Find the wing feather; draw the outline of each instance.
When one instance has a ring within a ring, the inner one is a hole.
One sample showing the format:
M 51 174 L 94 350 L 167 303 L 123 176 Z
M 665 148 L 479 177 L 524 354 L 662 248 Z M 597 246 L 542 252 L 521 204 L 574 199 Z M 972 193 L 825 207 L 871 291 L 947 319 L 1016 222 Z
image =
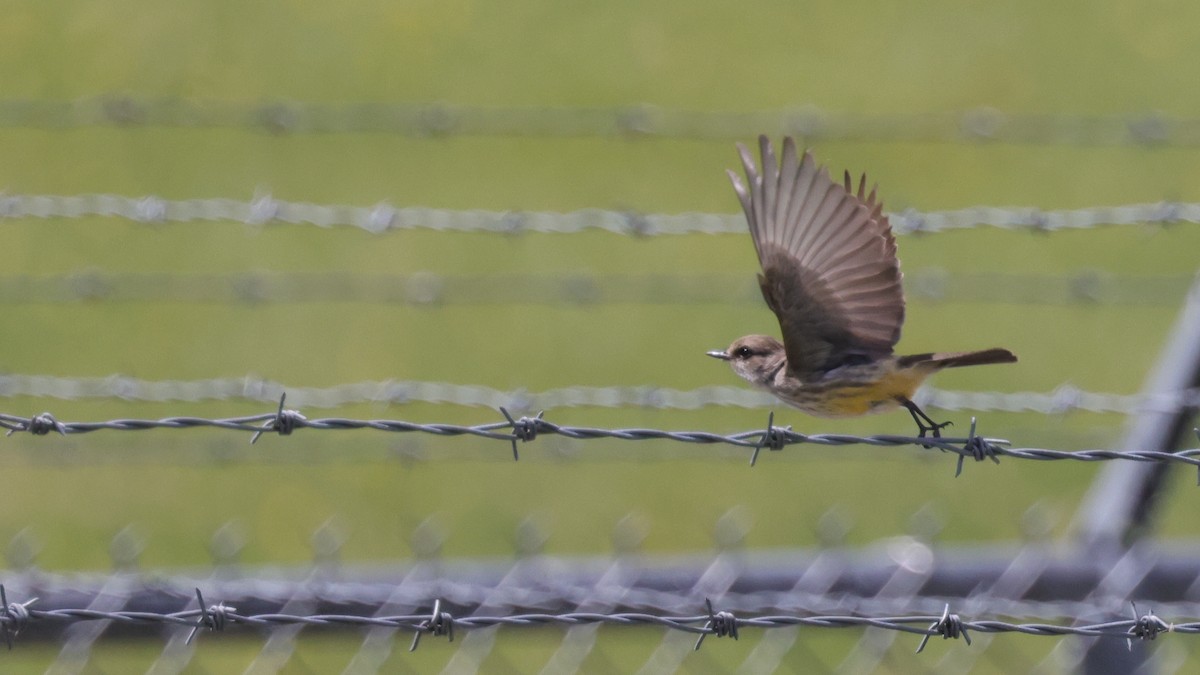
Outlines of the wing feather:
M 779 319 L 790 371 L 803 375 L 833 368 L 856 356 L 879 356 L 890 354 L 900 335 L 905 307 L 895 240 L 873 185 L 868 193 L 865 174 L 855 183 L 847 172 L 839 183 L 806 152 L 800 155 L 792 138 L 785 137 L 779 159 L 766 136 L 759 137 L 760 166 L 742 143 L 737 145 L 746 178 L 744 185 L 736 174 L 728 172 L 746 217 L 763 272 L 758 276 L 765 301 Z

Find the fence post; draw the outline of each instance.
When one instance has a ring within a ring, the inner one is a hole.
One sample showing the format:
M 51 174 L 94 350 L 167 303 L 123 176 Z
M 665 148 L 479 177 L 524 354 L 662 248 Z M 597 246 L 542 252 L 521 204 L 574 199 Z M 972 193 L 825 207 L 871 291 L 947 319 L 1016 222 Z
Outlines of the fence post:
M 1080 544 L 1088 550 L 1094 560 L 1111 562 L 1113 567 L 1141 539 L 1149 533 L 1160 502 L 1169 465 L 1165 463 L 1111 462 L 1102 469 L 1083 500 L 1073 524 Z M 1193 283 L 1176 324 L 1159 360 L 1147 379 L 1143 391 L 1151 401 L 1156 396 L 1168 401 L 1186 390 L 1200 385 L 1200 280 L 1199 276 Z M 1191 435 L 1191 427 L 1197 408 L 1180 399 L 1174 405 L 1133 412 L 1122 448 L 1127 450 L 1174 451 Z M 1096 639 L 1088 646 L 1079 664 L 1080 672 L 1089 675 L 1123 674 L 1149 671 L 1148 655 L 1144 645 L 1135 643 L 1131 650 L 1123 640 Z M 1131 569 L 1124 584 L 1117 573 L 1105 579 L 1110 589 L 1131 593 L 1139 580 Z

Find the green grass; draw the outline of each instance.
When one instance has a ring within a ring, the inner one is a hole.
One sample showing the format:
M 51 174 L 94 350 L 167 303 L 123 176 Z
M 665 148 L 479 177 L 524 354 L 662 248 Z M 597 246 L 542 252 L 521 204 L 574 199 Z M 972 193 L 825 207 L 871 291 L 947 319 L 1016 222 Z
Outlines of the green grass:
M 110 94 L 254 103 L 276 100 L 569 107 L 655 105 L 717 112 L 805 106 L 852 113 L 961 111 L 986 104 L 1007 112 L 1118 115 L 1156 110 L 1193 117 L 1200 104 L 1187 64 L 1200 59 L 1196 7 L 1154 13 L 1115 3 L 1025 3 L 989 9 L 946 3 L 858 11 L 838 1 L 697 7 L 692 3 L 487 3 L 464 1 L 338 6 L 315 3 L 17 3 L 0 26 L 5 99 L 64 100 Z M 550 553 L 605 553 L 614 524 L 630 512 L 646 517 L 650 552 L 709 550 L 715 520 L 739 504 L 752 515 L 748 546 L 814 546 L 816 521 L 834 507 L 854 523 L 848 542 L 862 544 L 908 531 L 912 514 L 926 506 L 941 519 L 943 539 L 963 543 L 1017 539 L 1023 514 L 1035 504 L 1058 517 L 1053 531 L 1060 537 L 1098 465 L 1019 462 L 972 464 L 954 480 L 953 458 L 909 449 L 799 448 L 765 455 L 752 471 L 745 453 L 717 448 L 537 440 L 512 464 L 506 446 L 465 439 L 402 439 L 374 432 L 301 433 L 249 445 L 228 432 L 165 432 L 1 439 L 0 542 L 29 526 L 43 545 L 38 564 L 49 569 L 106 568 L 108 538 L 129 523 L 146 537 L 145 566 L 203 566 L 211 533 L 230 520 L 246 527 L 248 562 L 304 562 L 313 530 L 332 517 L 349 535 L 342 556 L 353 561 L 408 557 L 412 528 L 433 515 L 448 529 L 447 555 L 511 555 L 516 525 L 530 514 L 550 532 Z M 362 380 L 421 379 L 535 390 L 575 384 L 689 387 L 735 383 L 734 375 L 700 354 L 746 332 L 774 332 L 773 318 L 762 305 L 412 306 L 359 302 L 244 305 L 101 302 L 2 306 L 0 370 L 15 373 L 186 379 L 256 374 L 300 387 Z M 0 186 L 10 193 L 156 195 L 164 198 L 249 197 L 262 189 L 281 199 L 339 204 L 562 211 L 596 207 L 655 212 L 732 211 L 737 207 L 722 171 L 737 161 L 730 143 L 650 139 L 558 138 L 409 138 L 380 134 L 269 135 L 252 129 L 108 128 L 4 129 L 0 129 Z M 91 219 L 0 222 L 5 276 L 109 272 L 345 271 L 350 273 L 543 274 L 754 274 L 754 254 L 745 236 L 498 235 L 417 231 L 372 235 L 357 230 L 202 223 L 153 226 Z M 1191 147 L 821 142 L 817 155 L 834 169 L 869 170 L 889 208 L 952 209 L 981 204 L 1067 208 L 1169 199 L 1200 202 L 1200 155 Z M 1008 346 L 1021 355 L 1020 365 L 945 373 L 938 387 L 1003 391 L 1046 390 L 1063 383 L 1122 394 L 1137 391 L 1171 328 L 1181 296 L 1143 306 L 911 303 L 901 351 Z M 1053 275 L 1089 270 L 1132 276 L 1185 275 L 1195 271 L 1200 228 L 1118 227 L 1044 234 L 983 229 L 901 239 L 904 270 Z M 1048 416 L 984 413 L 980 430 L 1025 446 L 1076 449 L 1117 444 L 1123 420 L 1111 415 Z M 741 431 L 763 426 L 762 410 L 676 411 L 562 409 L 546 413 L 563 424 Z M 270 408 L 245 402 L 159 404 L 17 399 L 0 402 L 15 415 L 51 410 L 61 419 L 248 414 Z M 495 421 L 496 412 L 416 404 L 308 413 L 467 423 Z M 780 409 L 778 420 L 804 432 L 907 433 L 905 414 L 827 422 Z M 1164 512 L 1163 533 L 1195 538 L 1194 490 L 1178 485 Z M 603 652 L 625 671 L 644 661 L 658 637 L 632 632 L 604 642 Z M 547 658 L 559 636 L 541 636 L 500 643 L 515 671 Z M 208 650 L 201 660 L 210 672 L 242 666 L 260 643 L 248 642 L 245 652 Z M 116 672 L 144 648 L 103 644 L 95 658 Z M 324 663 L 325 638 L 305 638 L 300 659 L 316 672 L 339 666 Z M 449 648 L 432 644 L 402 661 L 416 671 L 439 666 Z M 723 661 L 747 648 L 713 641 L 701 657 Z M 845 637 L 812 648 L 836 665 Z M 955 413 L 956 430 L 967 427 L 969 413 Z

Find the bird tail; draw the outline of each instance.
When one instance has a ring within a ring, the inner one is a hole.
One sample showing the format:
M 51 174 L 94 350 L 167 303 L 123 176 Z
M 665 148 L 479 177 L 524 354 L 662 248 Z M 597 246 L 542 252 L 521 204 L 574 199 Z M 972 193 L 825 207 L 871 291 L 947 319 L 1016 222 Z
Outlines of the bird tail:
M 968 352 L 950 352 L 921 354 L 899 357 L 898 362 L 901 367 L 907 367 L 924 366 L 939 370 L 945 368 L 1006 363 L 1014 363 L 1018 360 L 1015 354 L 1005 348 L 994 348 L 984 350 Z

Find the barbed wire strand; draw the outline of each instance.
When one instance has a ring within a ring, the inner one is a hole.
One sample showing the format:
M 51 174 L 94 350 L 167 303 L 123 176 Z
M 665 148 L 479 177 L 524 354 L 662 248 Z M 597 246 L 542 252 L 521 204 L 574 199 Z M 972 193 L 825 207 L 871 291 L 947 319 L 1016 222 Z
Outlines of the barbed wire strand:
M 656 626 L 699 635 L 694 649 L 698 649 L 707 635 L 737 638 L 741 629 L 799 626 L 813 628 L 874 628 L 923 636 L 916 652 L 922 651 L 930 637 L 940 636 L 946 639 L 965 638 L 969 645 L 968 630 L 983 633 L 1017 633 L 1039 636 L 1079 636 L 1153 640 L 1161 633 L 1200 634 L 1200 622 L 1168 623 L 1152 613 L 1134 614 L 1133 618 L 1089 624 L 1067 625 L 964 619 L 946 607 L 941 615 L 924 615 L 867 617 L 830 615 L 820 616 L 781 615 L 735 616 L 730 612 L 716 611 L 707 599 L 707 614 L 676 616 L 635 613 L 571 612 L 558 614 L 542 613 L 456 617 L 442 609 L 441 600 L 435 600 L 430 615 L 369 616 L 345 614 L 293 614 L 285 613 L 243 614 L 222 603 L 169 613 L 145 611 L 104 611 L 81 608 L 36 609 L 33 600 L 5 604 L 0 619 L 0 629 L 10 641 L 32 622 L 79 623 L 97 620 L 135 626 L 175 625 L 193 628 L 192 640 L 200 629 L 213 633 L 238 625 L 273 628 L 285 626 L 382 627 L 414 631 L 414 639 L 409 651 L 417 649 L 422 635 L 445 636 L 452 642 L 454 631 L 488 628 L 497 626 L 518 627 L 594 624 L 630 626 L 639 625 Z M 198 589 L 197 597 L 204 600 Z
M 338 104 L 284 100 L 257 103 L 141 97 L 111 93 L 75 100 L 15 99 L 0 100 L 0 127 L 62 130 L 87 127 L 132 128 L 229 128 L 276 135 L 347 133 L 382 133 L 421 138 L 492 136 L 555 138 L 681 139 L 703 141 L 742 139 L 761 132 L 795 134 L 808 140 L 898 142 L 1059 144 L 1081 146 L 1194 146 L 1200 143 L 1200 118 L 1171 115 L 1158 111 L 1105 115 L 1010 113 L 990 107 L 941 112 L 903 113 L 856 113 L 806 105 L 755 111 L 713 111 L 666 107 L 645 103 L 606 107 L 488 107 L 439 102 L 415 103 L 356 103 Z
M 154 196 L 133 197 L 109 194 L 57 195 L 0 194 L 0 219 L 35 218 L 74 219 L 98 217 L 123 219 L 142 223 L 233 222 L 256 226 L 272 224 L 308 224 L 323 228 L 354 227 L 376 234 L 394 230 L 425 229 L 453 231 L 574 233 L 595 230 L 642 236 L 700 233 L 747 233 L 743 216 L 735 214 L 685 213 L 679 214 L 649 214 L 593 208 L 567 212 L 460 210 L 392 206 L 384 202 L 368 207 L 277 200 L 265 193 L 246 201 L 222 198 L 169 200 Z M 889 219 L 896 234 L 925 233 L 990 226 L 1005 229 L 1027 229 L 1037 231 L 1095 228 L 1106 225 L 1166 225 L 1183 222 L 1200 224 L 1200 203 L 1161 202 L 1046 211 L 1035 207 L 975 206 L 957 210 L 923 212 L 913 209 L 890 213 Z
M 222 273 L 133 273 L 84 269 L 60 275 L 17 275 L 0 277 L 0 304 L 21 305 L 92 302 L 142 302 L 225 303 L 247 305 L 329 302 L 355 302 L 418 307 L 497 306 L 516 304 L 559 306 L 594 306 L 612 304 L 742 306 L 759 302 L 760 290 L 750 274 L 738 273 L 663 273 L 641 274 L 594 273 L 577 270 L 566 273 L 441 274 L 424 270 L 407 274 L 331 272 L 275 272 L 256 270 Z M 948 272 L 934 266 L 905 272 L 906 295 L 913 301 L 1085 306 L 1122 305 L 1176 307 L 1187 296 L 1195 275 L 1129 276 L 1088 269 L 1066 274 L 1041 274 Z
M 147 380 L 116 374 L 104 377 L 65 377 L 45 375 L 0 374 L 0 397 L 43 397 L 67 400 L 114 398 L 126 401 L 185 402 L 237 400 L 276 402 L 285 390 L 295 405 L 307 408 L 332 408 L 355 404 L 435 403 L 496 409 L 502 407 L 512 412 L 568 407 L 634 407 L 675 410 L 693 410 L 711 406 L 769 409 L 779 404 L 775 396 L 740 386 L 706 386 L 689 389 L 649 386 L 574 386 L 535 391 L 520 389 L 504 390 L 477 384 L 403 380 L 364 381 L 323 387 L 295 387 L 256 376 L 186 380 Z M 1065 383 L 1048 392 L 953 391 L 924 386 L 913 399 L 922 407 L 954 411 L 1064 413 L 1075 411 L 1127 414 L 1200 406 L 1200 389 L 1190 389 L 1170 394 L 1121 394 L 1087 391 Z
M 534 441 L 539 434 L 553 434 L 577 440 L 610 439 L 628 441 L 664 440 L 692 444 L 727 444 L 752 450 L 752 466 L 763 447 L 777 452 L 787 446 L 805 444 L 828 446 L 860 445 L 893 447 L 910 446 L 953 453 L 958 457 L 955 476 L 960 475 L 966 458 L 997 463 L 1001 457 L 1046 461 L 1066 460 L 1088 462 L 1119 460 L 1153 463 L 1180 463 L 1198 468 L 1198 485 L 1200 481 L 1200 447 L 1174 452 L 1142 450 L 1111 450 L 1101 449 L 1066 451 L 1049 449 L 1012 447 L 1009 440 L 976 436 L 977 419 L 972 417 L 969 435 L 965 437 L 917 437 L 894 435 L 805 434 L 773 425 L 773 412 L 769 415 L 767 428 L 730 434 L 701 431 L 675 431 L 645 428 L 613 429 L 559 425 L 545 419 L 543 414 L 515 418 L 502 408 L 505 421 L 468 426 L 443 423 L 420 423 L 398 420 L 334 418 L 309 419 L 297 411 L 284 408 L 285 397 L 281 397 L 277 412 L 230 418 L 172 417 L 157 419 L 118 419 L 95 422 L 61 422 L 47 411 L 31 418 L 0 413 L 0 428 L 7 429 L 7 436 L 20 432 L 41 436 L 53 433 L 68 435 L 102 431 L 142 431 L 154 429 L 178 429 L 211 428 L 252 433 L 251 444 L 265 433 L 289 435 L 298 429 L 337 431 L 363 429 L 399 433 L 422 433 L 440 436 L 471 436 L 510 443 L 515 460 L 519 459 L 518 444 Z
M 697 581 L 715 567 L 698 561 L 684 562 L 670 555 L 637 554 L 636 561 L 623 557 L 600 559 L 541 557 L 542 569 L 584 569 L 583 575 L 551 579 L 536 572 L 499 586 L 493 580 L 507 573 L 508 563 L 440 559 L 452 575 L 414 578 L 411 573 L 430 561 L 423 561 L 401 573 L 391 564 L 382 568 L 343 567 L 336 579 L 315 579 L 301 567 L 289 571 L 274 567 L 260 569 L 256 576 L 200 579 L 161 572 L 91 573 L 57 573 L 29 569 L 7 575 L 6 588 L 46 598 L 41 607 L 106 595 L 125 598 L 131 606 L 158 608 L 183 605 L 195 608 L 195 589 L 201 585 L 220 595 L 254 607 L 281 606 L 301 595 L 344 613 L 347 607 L 383 616 L 407 613 L 386 610 L 392 605 L 421 607 L 432 597 L 475 612 L 487 602 L 528 612 L 575 606 L 576 610 L 670 614 L 682 612 L 709 588 L 696 588 Z M 774 554 L 756 559 L 740 551 L 733 559 L 744 566 L 731 575 L 733 587 L 717 588 L 723 609 L 750 614 L 819 614 L 869 616 L 935 612 L 948 604 L 969 613 L 1012 618 L 1051 617 L 1058 620 L 1111 615 L 1132 596 L 1113 593 L 1100 585 L 1108 570 L 1095 568 L 1094 557 L 1084 549 L 1067 550 L 1036 543 L 1020 549 L 1030 555 L 997 554 L 988 571 L 951 562 L 977 553 L 973 547 L 934 549 L 913 539 L 903 559 L 924 559 L 931 555 L 945 561 L 921 576 L 912 593 L 887 594 L 896 573 L 908 573 L 905 563 L 896 559 L 898 550 L 829 553 L 829 548 L 783 561 Z M 1195 593 L 1170 591 L 1195 582 L 1198 550 L 1192 541 L 1186 548 L 1167 546 L 1144 566 L 1153 577 L 1140 591 L 1160 593 L 1159 597 L 1137 599 L 1175 616 L 1200 617 L 1200 602 Z M 938 589 L 967 572 L 990 588 L 982 592 L 963 588 L 966 595 L 925 594 L 927 584 Z M 1053 555 L 1056 566 L 1026 567 L 1030 561 Z M 628 576 L 605 576 L 617 564 L 627 565 Z M 1000 580 L 1014 575 L 1022 578 L 1018 588 L 1005 587 Z M 787 588 L 796 575 L 812 575 Z M 1064 587 L 1064 579 L 1072 579 L 1078 586 Z M 694 589 L 682 595 L 678 588 Z

